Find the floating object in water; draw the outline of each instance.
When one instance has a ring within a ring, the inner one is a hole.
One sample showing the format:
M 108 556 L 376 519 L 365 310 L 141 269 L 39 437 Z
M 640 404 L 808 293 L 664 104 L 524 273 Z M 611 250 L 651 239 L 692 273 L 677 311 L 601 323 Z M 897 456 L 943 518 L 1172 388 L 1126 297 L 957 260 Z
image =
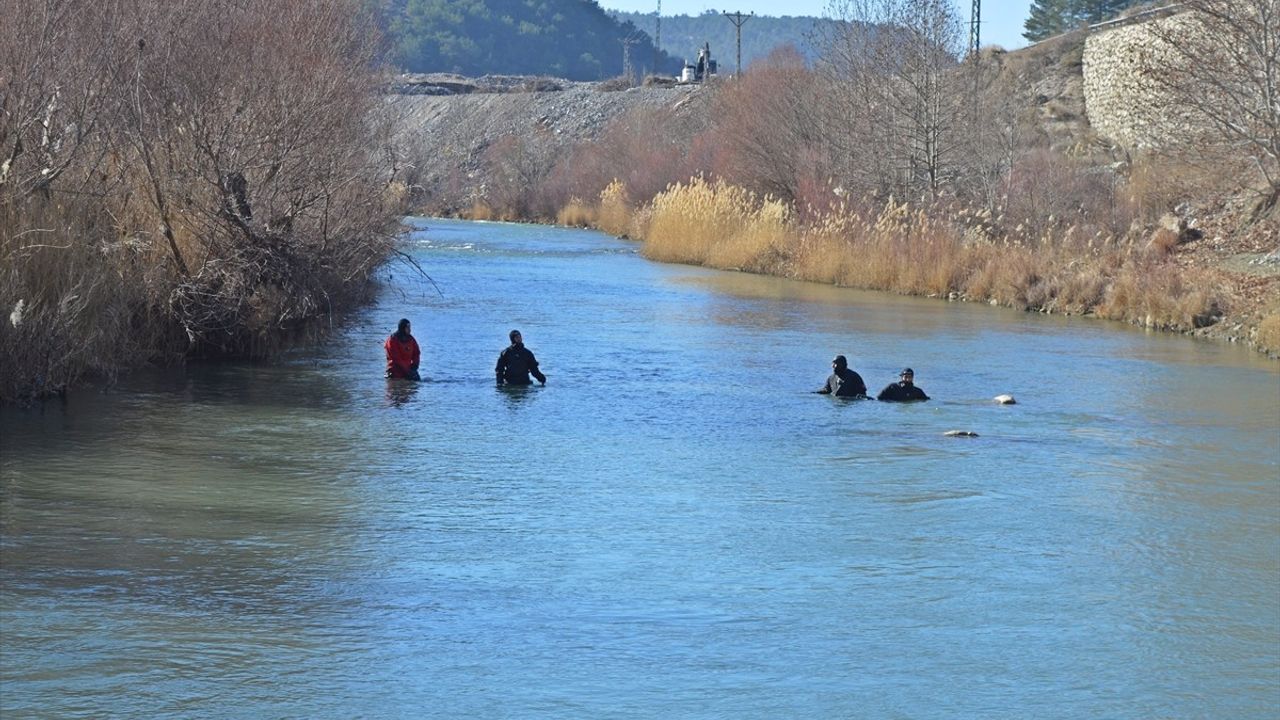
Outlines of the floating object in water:
M 992 399 L 997 403 L 1004 405 L 1016 404 L 1017 402 L 1013 396 L 1009 394 L 1001 394 Z
M 949 430 L 944 433 L 944 436 L 951 437 L 979 437 L 976 432 L 965 430 Z

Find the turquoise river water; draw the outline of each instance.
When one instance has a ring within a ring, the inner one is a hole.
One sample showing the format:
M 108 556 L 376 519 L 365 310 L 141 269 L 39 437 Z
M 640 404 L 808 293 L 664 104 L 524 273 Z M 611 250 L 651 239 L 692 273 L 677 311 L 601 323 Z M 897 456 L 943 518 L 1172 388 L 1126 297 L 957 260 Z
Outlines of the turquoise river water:
M 209 364 L 134 373 L 112 389 L 85 388 L 56 403 L 0 410 L 0 718 L 1277 718 L 1280 705 L 1280 366 L 1242 349 L 1112 325 L 648 263 L 631 244 L 594 233 L 543 227 L 420 220 L 409 249 L 444 293 L 402 265 L 390 269 L 378 303 L 338 330 L 326 347 L 297 351 L 277 365 Z M 933 401 L 908 406 L 814 396 L 839 352 L 875 391 L 908 364 Z M 549 384 L 512 393 L 493 386 L 493 362 L 515 326 L 541 361 Z M 424 348 L 424 383 L 408 385 L 382 380 L 381 342 L 404 315 Z M 1014 393 L 1019 405 L 994 405 L 998 393 Z M 974 430 L 978 438 L 943 437 L 951 429 Z

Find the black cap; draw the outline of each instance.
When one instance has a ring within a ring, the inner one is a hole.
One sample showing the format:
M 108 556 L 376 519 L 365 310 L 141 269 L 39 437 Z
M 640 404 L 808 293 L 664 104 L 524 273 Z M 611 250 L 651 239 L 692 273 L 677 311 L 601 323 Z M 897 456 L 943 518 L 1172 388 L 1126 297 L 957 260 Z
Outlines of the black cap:
M 402 331 L 405 327 L 410 325 L 410 321 L 406 318 L 401 318 L 398 323 L 398 329 Z
M 847 361 L 844 355 L 838 355 L 834 357 L 832 363 L 840 367 L 847 367 Z
M 521 336 L 520 330 L 512 329 L 509 334 L 509 339 L 513 341 L 517 338 Z
M 903 369 L 900 373 L 900 376 L 915 375 L 912 369 L 908 367 Z

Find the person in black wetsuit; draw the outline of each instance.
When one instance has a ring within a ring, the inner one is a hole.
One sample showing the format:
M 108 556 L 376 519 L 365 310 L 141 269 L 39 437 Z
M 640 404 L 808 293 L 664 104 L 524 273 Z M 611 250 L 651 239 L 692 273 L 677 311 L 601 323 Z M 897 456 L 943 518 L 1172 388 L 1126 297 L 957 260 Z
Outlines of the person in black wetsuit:
M 538 370 L 538 362 L 533 353 L 522 344 L 522 336 L 518 330 L 512 330 L 509 334 L 511 345 L 503 350 L 498 358 L 495 370 L 497 385 L 526 386 L 531 384 L 530 375 L 537 379 L 541 385 L 546 385 L 546 376 Z
M 926 401 L 930 399 L 921 389 L 913 384 L 914 374 L 912 368 L 906 368 L 900 372 L 900 381 L 886 386 L 876 398 L 881 401 L 896 402 Z
M 859 374 L 849 369 L 844 355 L 837 355 L 832 362 L 832 373 L 827 380 L 825 386 L 813 392 L 820 394 L 830 394 L 838 397 L 865 398 L 867 390 L 863 380 Z

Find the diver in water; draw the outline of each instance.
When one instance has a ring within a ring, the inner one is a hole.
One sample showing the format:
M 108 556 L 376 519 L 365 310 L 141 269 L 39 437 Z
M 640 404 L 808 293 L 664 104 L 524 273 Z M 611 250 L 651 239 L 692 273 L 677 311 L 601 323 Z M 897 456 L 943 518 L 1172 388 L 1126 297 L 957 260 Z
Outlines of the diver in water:
M 900 381 L 886 386 L 876 398 L 881 401 L 898 402 L 926 401 L 930 399 L 921 389 L 913 384 L 914 374 L 912 368 L 904 368 L 900 374 Z
M 411 322 L 407 319 L 401 319 L 398 324 L 397 331 L 390 335 L 384 343 L 387 361 L 386 378 L 406 379 L 417 381 L 421 379 L 418 371 L 420 360 L 420 349 L 416 340 L 411 333 Z
M 832 362 L 832 373 L 827 380 L 825 386 L 813 392 L 819 394 L 828 394 L 838 397 L 865 398 L 867 390 L 863 380 L 859 374 L 849 369 L 847 365 L 847 359 L 842 355 L 836 355 Z
M 546 376 L 538 369 L 538 362 L 532 352 L 523 345 L 521 333 L 517 330 L 512 330 L 509 334 L 511 345 L 500 352 L 495 369 L 497 385 L 520 386 L 526 386 L 531 385 L 530 375 L 537 379 L 541 385 L 546 385 Z

